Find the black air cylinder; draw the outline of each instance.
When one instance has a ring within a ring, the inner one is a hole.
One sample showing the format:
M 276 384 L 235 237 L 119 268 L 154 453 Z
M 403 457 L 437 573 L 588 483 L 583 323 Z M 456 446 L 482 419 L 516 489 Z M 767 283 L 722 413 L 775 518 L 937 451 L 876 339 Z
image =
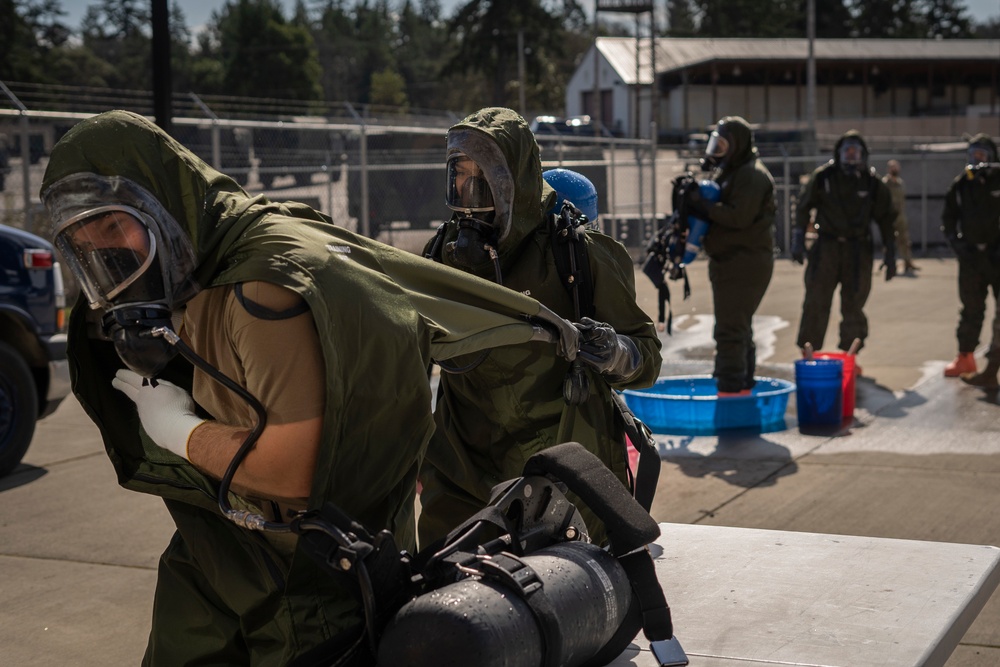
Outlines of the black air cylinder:
M 403 606 L 386 629 L 379 645 L 378 664 L 383 667 L 539 667 L 542 663 L 542 632 L 527 602 L 513 591 L 493 581 L 470 578 L 443 587 L 419 597 Z M 543 549 L 523 558 L 538 575 L 558 622 L 562 646 L 557 664 L 568 667 L 581 665 L 596 654 L 610 639 L 623 621 L 632 599 L 630 582 L 618 561 L 602 549 L 586 543 L 570 542 Z

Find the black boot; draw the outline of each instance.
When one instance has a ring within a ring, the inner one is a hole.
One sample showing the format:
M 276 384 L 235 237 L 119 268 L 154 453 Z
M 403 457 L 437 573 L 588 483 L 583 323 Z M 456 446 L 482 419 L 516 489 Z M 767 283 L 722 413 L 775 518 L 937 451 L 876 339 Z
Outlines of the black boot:
M 1000 383 L 997 376 L 1000 371 L 1000 361 L 994 361 L 990 360 L 984 370 L 980 373 L 974 375 L 961 377 L 963 381 L 967 384 L 989 390 L 996 390 L 1000 389 Z

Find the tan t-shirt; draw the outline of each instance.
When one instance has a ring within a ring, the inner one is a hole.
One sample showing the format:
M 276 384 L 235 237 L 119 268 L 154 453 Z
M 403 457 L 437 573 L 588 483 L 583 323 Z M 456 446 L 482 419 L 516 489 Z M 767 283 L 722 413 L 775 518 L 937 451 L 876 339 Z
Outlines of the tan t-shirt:
M 250 392 L 264 406 L 269 424 L 285 424 L 322 417 L 325 403 L 325 373 L 320 343 L 313 317 L 301 297 L 288 289 L 265 282 L 252 282 L 241 285 L 205 289 L 188 302 L 179 333 L 195 352 Z M 241 397 L 196 367 L 193 379 L 193 397 L 215 420 L 228 425 L 250 428 L 256 423 L 256 413 Z M 243 304 L 236 295 L 242 289 Z
M 267 319 L 253 315 L 239 300 L 234 285 L 203 290 L 188 303 L 180 333 L 196 352 L 255 396 L 266 409 L 268 423 L 286 424 L 322 416 L 324 403 L 324 371 L 319 339 L 311 313 L 307 310 L 291 317 Z M 249 427 L 255 423 L 255 413 L 244 400 L 199 369 L 195 369 L 193 391 L 194 399 L 217 420 L 230 425 Z M 268 283 L 254 282 L 242 285 L 243 300 L 277 314 L 304 306 L 301 297 L 287 289 Z

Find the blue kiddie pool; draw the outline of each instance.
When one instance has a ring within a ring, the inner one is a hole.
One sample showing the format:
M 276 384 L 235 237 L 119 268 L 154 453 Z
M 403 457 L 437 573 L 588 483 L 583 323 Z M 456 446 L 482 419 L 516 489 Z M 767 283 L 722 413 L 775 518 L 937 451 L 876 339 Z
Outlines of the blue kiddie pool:
M 792 382 L 776 378 L 758 377 L 750 396 L 718 398 L 715 379 L 710 376 L 672 376 L 658 379 L 652 388 L 641 390 L 626 390 L 622 392 L 629 407 L 655 434 L 708 435 L 727 430 L 754 430 L 758 432 L 772 432 L 786 429 L 784 418 L 789 396 L 795 391 L 796 385 Z

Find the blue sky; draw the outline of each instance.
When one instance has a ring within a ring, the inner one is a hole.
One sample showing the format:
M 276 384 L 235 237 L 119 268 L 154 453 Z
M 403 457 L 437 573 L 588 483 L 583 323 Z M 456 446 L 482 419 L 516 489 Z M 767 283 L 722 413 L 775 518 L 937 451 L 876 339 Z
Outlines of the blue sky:
M 187 19 L 189 26 L 194 30 L 208 21 L 214 11 L 225 5 L 225 0 L 171 0 L 171 5 L 175 2 L 179 4 Z M 966 0 L 965 4 L 974 20 L 980 21 L 1000 15 L 1000 0 Z M 72 29 L 78 28 L 88 5 L 97 4 L 95 0 L 62 0 L 62 7 L 68 12 L 65 21 Z M 455 6 L 462 4 L 463 0 L 442 0 L 443 13 L 447 16 L 451 14 Z M 581 0 L 589 15 L 593 13 L 593 0 Z M 287 9 L 286 13 L 290 14 L 294 5 L 294 0 L 280 0 Z M 657 0 L 658 9 L 662 12 L 665 5 L 665 0 Z

